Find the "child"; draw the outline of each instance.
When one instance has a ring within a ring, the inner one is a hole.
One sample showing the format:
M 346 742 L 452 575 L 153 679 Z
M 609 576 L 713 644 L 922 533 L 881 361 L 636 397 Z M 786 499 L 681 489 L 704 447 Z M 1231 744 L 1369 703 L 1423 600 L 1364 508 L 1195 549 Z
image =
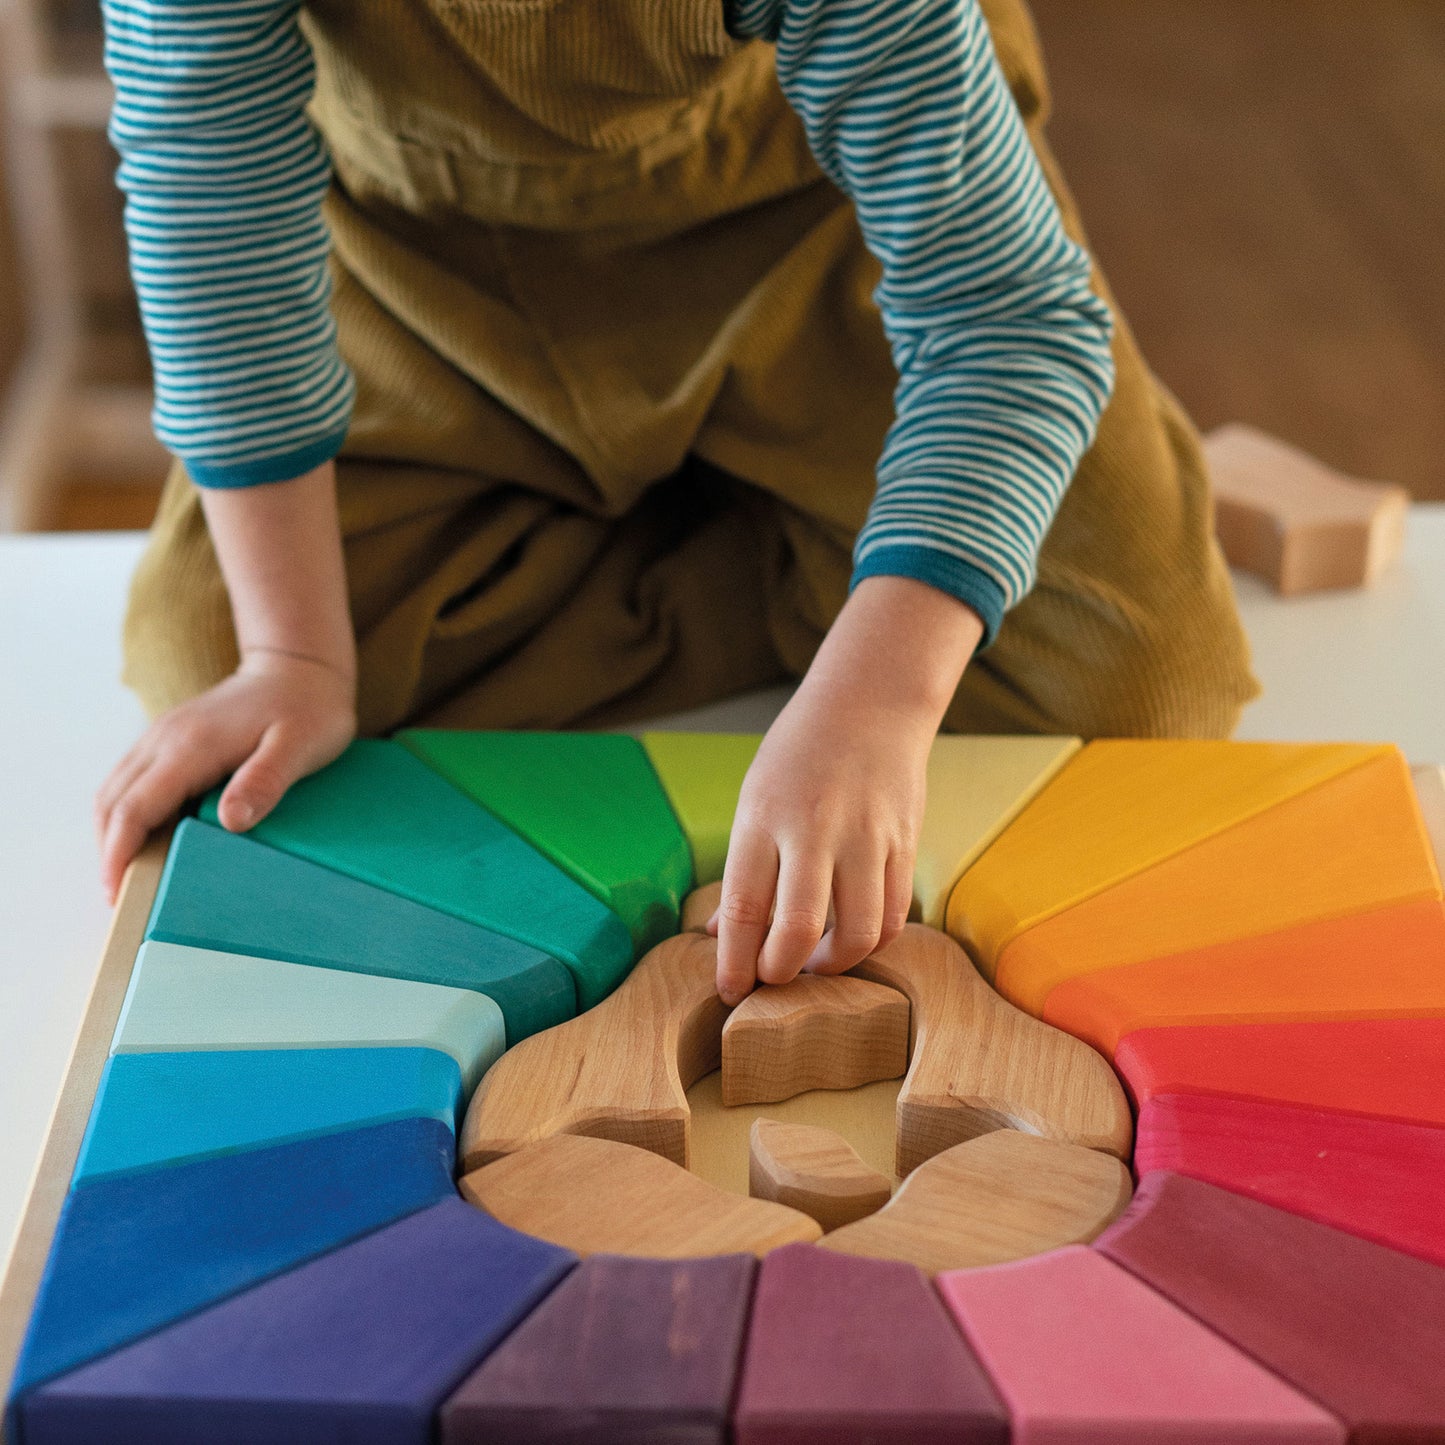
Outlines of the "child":
M 1223 735 L 1253 690 L 1226 574 L 1210 536 L 1206 482 L 1194 434 L 1111 316 L 1041 136 L 1047 95 L 1023 0 L 313 0 L 298 17 L 297 0 L 104 0 L 132 257 L 156 371 L 158 432 L 179 457 L 130 600 L 126 675 L 158 720 L 106 784 L 96 803 L 108 888 L 154 824 L 231 771 L 221 821 L 244 830 L 353 737 L 410 723 L 491 728 L 599 725 L 675 710 L 788 675 L 802 679 L 744 783 L 719 915 L 719 992 L 854 966 L 906 918 L 928 749 L 937 730 Z

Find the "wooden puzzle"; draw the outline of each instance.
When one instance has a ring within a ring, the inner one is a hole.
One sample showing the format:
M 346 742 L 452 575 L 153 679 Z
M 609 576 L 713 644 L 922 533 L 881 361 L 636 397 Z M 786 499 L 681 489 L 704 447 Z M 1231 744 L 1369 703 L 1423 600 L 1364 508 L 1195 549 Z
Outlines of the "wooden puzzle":
M 1108 1445 L 1445 1442 L 1445 911 L 1436 852 L 1445 804 L 1441 775 L 1377 746 L 941 738 L 934 750 L 912 925 L 850 974 L 761 989 L 730 1012 L 713 991 L 717 943 L 705 933 L 753 737 L 415 732 L 354 746 L 246 838 L 219 829 L 212 802 L 149 845 L 130 872 L 0 1300 L 9 1445 L 565 1442 Z

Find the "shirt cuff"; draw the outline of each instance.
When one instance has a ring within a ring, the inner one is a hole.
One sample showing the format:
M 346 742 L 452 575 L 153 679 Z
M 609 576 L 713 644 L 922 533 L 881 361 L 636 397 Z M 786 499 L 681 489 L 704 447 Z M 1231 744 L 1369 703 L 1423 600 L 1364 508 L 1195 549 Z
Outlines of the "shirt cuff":
M 1004 589 L 991 576 L 970 562 L 933 548 L 911 545 L 890 545 L 873 548 L 855 567 L 849 591 L 865 578 L 873 576 L 902 576 L 929 584 L 961 601 L 977 613 L 983 622 L 984 632 L 979 651 L 991 644 L 1001 625 L 1006 608 Z
M 261 459 L 230 463 L 208 463 L 182 459 L 193 482 L 200 487 L 215 489 L 236 489 L 295 479 L 331 460 L 339 453 L 346 438 L 349 427 L 343 427 L 301 449 Z

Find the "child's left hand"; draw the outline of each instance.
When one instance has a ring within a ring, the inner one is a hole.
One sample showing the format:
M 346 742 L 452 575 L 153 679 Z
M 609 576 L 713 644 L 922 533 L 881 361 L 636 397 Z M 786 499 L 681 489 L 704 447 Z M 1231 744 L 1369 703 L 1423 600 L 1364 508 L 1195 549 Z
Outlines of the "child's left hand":
M 708 928 L 719 937 L 717 991 L 729 1005 L 739 1002 L 758 983 L 785 984 L 803 970 L 836 975 L 855 966 L 902 931 L 911 905 L 913 869 L 924 805 L 926 765 L 933 740 L 960 676 L 983 631 L 977 615 L 945 593 L 909 579 L 881 577 L 860 582 L 796 693 L 767 733 L 742 788 L 729 847 L 720 906 Z

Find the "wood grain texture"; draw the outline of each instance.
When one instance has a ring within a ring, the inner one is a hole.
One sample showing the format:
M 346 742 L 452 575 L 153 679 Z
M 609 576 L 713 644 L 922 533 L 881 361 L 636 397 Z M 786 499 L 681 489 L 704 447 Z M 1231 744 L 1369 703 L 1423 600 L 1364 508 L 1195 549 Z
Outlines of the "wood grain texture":
M 1086 1045 L 1017 1011 L 987 986 L 960 947 L 946 935 L 919 925 L 908 925 L 900 937 L 857 967 L 855 975 L 896 988 L 910 999 L 913 1040 L 910 1065 L 898 1101 L 897 1172 L 900 1177 L 943 1149 L 998 1128 L 1013 1128 L 1127 1158 L 1132 1127 L 1126 1098 L 1107 1062 Z
M 910 1036 L 908 999 L 896 990 L 857 977 L 801 975 L 784 986 L 760 986 L 732 1010 L 721 1031 L 722 1098 L 726 1106 L 780 1101 L 814 1089 L 849 1089 L 875 1081 L 902 1077 L 908 1066 Z
M 1206 839 L 1389 750 L 1357 744 L 1287 744 L 1184 740 L 1105 740 L 1086 744 L 965 874 L 951 896 L 947 914 L 948 931 L 965 945 L 989 980 L 1005 947 L 1016 935 Z
M 17 1394 L 381 1226 L 454 1194 L 452 1132 L 434 1119 L 409 1119 L 80 1186 L 67 1197 L 14 1382 Z
M 1139 1029 L 1123 1037 L 1114 1062 L 1138 1106 L 1161 1094 L 1206 1094 L 1337 1111 L 1399 1122 L 1445 1127 L 1445 1018 L 1429 1019 L 1365 1019 Z
M 1111 1155 L 1008 1130 L 998 1130 L 939 1153 L 912 1171 L 890 1203 L 878 1212 L 826 1235 L 820 1245 L 827 1250 L 907 1261 L 928 1274 L 1000 1263 L 1093 1239 L 1125 1209 L 1133 1190 L 1127 1166 Z
M 1402 1017 L 1445 1017 L 1445 907 L 1428 901 L 1331 920 L 1068 980 L 1051 991 L 1045 1004 L 1044 1019 L 1113 1057 L 1121 1037 L 1136 1029 L 1190 1025 Z
M 572 971 L 580 1008 L 589 1008 L 606 996 L 626 974 L 633 960 L 631 936 L 619 917 L 523 839 L 396 743 L 364 738 L 353 743 L 335 762 L 295 784 L 279 805 L 251 830 L 251 838 L 523 943 L 561 961 Z M 219 790 L 202 801 L 201 818 L 215 824 Z
M 1445 1266 L 1445 1128 L 1365 1118 L 1358 1115 L 1218 1096 L 1160 1094 L 1141 1107 L 1134 1160 L 1140 1173 L 1167 1170 L 1202 1180 L 1435 1263 Z
M 574 1261 L 563 1250 L 509 1230 L 453 1197 L 379 1230 L 39 1388 L 24 1403 L 26 1437 L 38 1445 L 79 1445 L 82 1441 L 145 1442 L 149 1445 L 192 1445 L 199 1440 L 224 1440 L 230 1445 L 314 1445 L 321 1439 L 362 1445 L 430 1445 L 436 1410 L 449 1391 L 513 1329 L 564 1275 Z
M 933 743 L 927 766 L 925 812 L 920 831 L 914 871 L 914 900 L 921 922 L 942 929 L 949 896 L 962 874 L 1080 748 L 1079 739 L 1024 736 L 998 737 L 940 734 Z
M 169 828 L 152 834 L 124 875 L 106 942 L 53 1112 L 0 1287 L 0 1397 L 6 1396 L 37 1296 L 51 1244 L 83 1142 L 92 1106 L 107 1062 L 108 1051 L 163 870 L 171 835 Z
M 730 835 L 741 785 L 762 741 L 762 735 L 673 732 L 644 732 L 641 742 L 665 790 L 691 849 L 695 884 L 704 885 L 722 878 Z
M 672 1261 L 597 1256 L 585 1259 L 444 1404 L 440 1414 L 441 1445 L 582 1445 L 726 1445 L 730 1404 L 739 1367 L 756 1262 L 748 1255 Z
M 1445 1269 L 1199 1181 L 1164 1172 L 1144 1176 L 1130 1209 L 1094 1246 L 1341 1419 L 1349 1429 L 1352 1445 L 1392 1445 L 1438 1440 L 1445 1412 Z
M 1445 873 L 1445 766 L 1431 764 L 1414 767 L 1412 777 L 1426 831 L 1431 843 L 1438 871 Z
M 816 1239 L 821 1231 L 813 1220 L 792 1208 L 723 1191 L 649 1150 L 598 1138 L 559 1133 L 464 1175 L 459 1184 L 464 1197 L 506 1225 L 584 1255 L 603 1253 L 672 1259 L 731 1253 L 763 1254 L 786 1243 Z
M 1347 914 L 1440 897 L 1440 885 L 1405 760 L 1392 750 L 1205 840 L 1019 935 L 1004 949 L 994 981 L 999 991 L 1025 1011 L 1041 1017 L 1050 990 L 1070 978 Z
M 750 1195 L 798 1210 L 815 1220 L 825 1232 L 853 1222 L 887 1205 L 892 1193 L 892 1180 L 870 1168 L 847 1141 L 826 1128 L 760 1119 L 754 1122 L 750 1137 Z
M 112 1050 L 117 1053 L 236 1049 L 406 1046 L 439 1049 L 457 1062 L 467 1094 L 506 1047 L 503 1015 L 494 1000 L 476 992 L 151 941 L 142 944 Z
M 1401 486 L 1358 480 L 1328 467 L 1301 450 L 1248 425 L 1230 424 L 1209 433 L 1204 446 L 1213 481 L 1215 531 L 1229 564 L 1267 579 L 1282 595 L 1367 586 L 1398 559 L 1402 549 L 1409 495 Z
M 146 937 L 176 944 L 283 960 L 303 965 L 473 990 L 494 999 L 503 1012 L 510 1044 L 571 1017 L 577 1012 L 576 991 L 570 971 L 553 957 L 525 944 L 282 851 L 189 818 L 178 827 Z
M 715 990 L 716 940 L 691 932 L 668 940 L 651 951 L 612 996 L 599 1006 L 508 1051 L 486 1075 L 467 1112 L 460 1142 L 464 1168 L 471 1170 L 555 1133 L 583 1134 L 643 1147 L 686 1167 L 688 1160 L 688 1087 L 721 1064 L 721 1031 L 727 1013 Z
M 123 1054 L 110 1058 L 75 1170 L 75 1183 L 405 1118 L 433 1118 L 453 1130 L 460 1096 L 461 1074 L 454 1059 L 434 1049 L 389 1047 Z
M 1069 1247 L 1028 1260 L 939 1276 L 936 1286 L 1009 1408 L 1013 1445 L 1190 1445 L 1207 1440 L 1213 1445 L 1345 1445 L 1345 1430 L 1338 1421 L 1186 1313 L 1095 1250 Z
M 912 1265 L 830 1253 L 816 1247 L 794 1246 L 770 1254 L 760 1265 L 734 1422 L 735 1445 L 1003 1445 L 1008 1437 L 1008 1418 L 985 1374 L 924 1277 Z
M 624 920 L 639 955 L 678 930 L 679 903 L 693 883 L 690 849 L 641 743 L 629 735 L 605 733 L 412 729 L 396 734 L 396 740 L 512 828 Z

